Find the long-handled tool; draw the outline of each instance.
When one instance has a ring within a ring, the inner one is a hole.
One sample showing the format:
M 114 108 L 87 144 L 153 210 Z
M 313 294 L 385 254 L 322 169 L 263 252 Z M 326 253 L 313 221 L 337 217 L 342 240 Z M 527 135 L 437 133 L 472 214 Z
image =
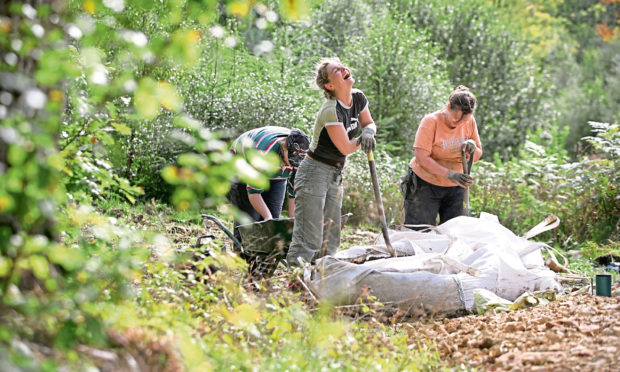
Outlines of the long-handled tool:
M 389 237 L 382 199 L 377 175 L 375 162 L 373 153 L 372 151 L 367 153 L 368 160 L 372 182 L 375 196 L 377 203 L 377 207 L 380 219 L 381 219 L 382 231 L 385 242 L 388 252 L 391 256 L 395 256 L 395 252 L 391 244 Z
M 469 175 L 471 171 L 471 168 L 473 164 L 473 151 L 470 155 L 469 161 L 467 161 L 466 154 L 464 148 L 461 152 L 462 157 L 463 173 Z M 465 186 L 464 197 L 465 206 L 463 214 L 465 216 L 471 216 L 471 213 L 469 201 L 469 186 Z

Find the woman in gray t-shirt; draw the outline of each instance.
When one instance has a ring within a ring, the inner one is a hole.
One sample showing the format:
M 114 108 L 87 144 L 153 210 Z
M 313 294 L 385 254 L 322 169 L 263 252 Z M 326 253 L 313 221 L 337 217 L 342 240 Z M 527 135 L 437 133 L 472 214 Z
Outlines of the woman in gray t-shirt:
M 288 266 L 298 266 L 300 258 L 307 262 L 311 262 L 322 256 L 336 254 L 340 241 L 342 195 L 343 197 L 342 174 L 347 156 L 361 147 L 366 152 L 374 151 L 376 127 L 368 108 L 368 101 L 362 91 L 353 88 L 354 80 L 350 70 L 336 58 L 322 60 L 318 65 L 316 71 L 316 84 L 322 91 L 326 99 L 317 115 L 310 147 L 307 155 L 298 168 L 295 183 L 296 203 L 295 222 L 292 240 L 287 257 Z M 361 130 L 361 136 L 356 137 Z

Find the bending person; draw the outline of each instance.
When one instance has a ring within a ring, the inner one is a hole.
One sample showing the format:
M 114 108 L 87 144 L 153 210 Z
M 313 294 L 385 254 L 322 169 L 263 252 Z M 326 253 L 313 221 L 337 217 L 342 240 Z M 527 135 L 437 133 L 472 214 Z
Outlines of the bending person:
M 361 146 L 366 153 L 374 150 L 376 128 L 368 108 L 368 101 L 362 91 L 352 88 L 355 81 L 352 76 L 351 71 L 336 58 L 321 60 L 316 70 L 316 84 L 322 91 L 326 99 L 318 112 L 309 151 L 306 157 L 301 163 L 296 176 L 296 213 L 292 239 L 287 257 L 288 266 L 298 266 L 301 258 L 306 262 L 312 262 L 318 257 L 335 254 L 340 243 L 341 223 L 341 211 L 343 192 L 342 177 L 347 155 L 351 154 Z M 354 138 L 362 129 L 360 138 Z
M 474 116 L 477 100 L 467 87 L 459 86 L 449 95 L 449 103 L 441 110 L 428 115 L 423 118 L 418 128 L 413 146 L 415 154 L 409 165 L 404 205 L 405 213 L 405 225 L 435 225 L 438 214 L 440 224 L 463 214 L 464 188 L 472 184 L 473 179 L 470 175 L 463 173 L 462 151 L 466 152 L 468 161 L 472 155 L 475 162 L 482 156 L 482 148 Z
M 295 201 L 295 192 L 294 188 L 295 173 L 309 146 L 309 138 L 302 130 L 273 126 L 267 126 L 248 131 L 242 134 L 232 143 L 231 150 L 236 154 L 243 154 L 248 149 L 254 149 L 264 153 L 271 152 L 277 154 L 280 159 L 281 165 L 275 174 L 270 177 L 270 185 L 268 190 L 262 190 L 240 182 L 233 183 L 229 195 L 229 199 L 233 205 L 250 216 L 255 221 L 267 220 L 280 217 L 286 193 L 289 198 L 289 217 L 294 217 Z M 235 220 L 234 231 L 235 237 L 241 241 L 240 235 L 237 228 L 238 224 Z

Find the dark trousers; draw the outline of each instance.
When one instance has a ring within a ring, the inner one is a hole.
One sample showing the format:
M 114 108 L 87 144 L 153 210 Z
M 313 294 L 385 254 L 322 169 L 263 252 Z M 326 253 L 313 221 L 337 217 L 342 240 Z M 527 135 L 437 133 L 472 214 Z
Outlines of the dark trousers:
M 263 192 L 261 196 L 270 211 L 273 218 L 279 218 L 281 213 L 286 189 L 286 180 L 282 179 L 283 180 L 270 180 L 270 185 L 269 189 Z M 251 217 L 255 221 L 262 221 L 263 219 L 257 211 L 252 206 L 249 200 L 246 185 L 242 183 L 234 183 L 232 186 L 228 196 L 231 203 L 233 205 Z M 234 236 L 241 242 L 241 238 L 237 226 L 239 225 L 236 220 L 234 223 Z
M 441 224 L 453 218 L 463 214 L 463 207 L 464 189 L 458 186 L 450 187 L 437 186 L 425 181 L 412 172 L 411 182 L 415 184 L 410 186 L 410 190 L 404 202 L 405 215 L 405 219 L 404 223 L 408 225 L 417 225 L 421 224 L 432 225 L 436 225 L 438 213 L 439 215 L 439 223 Z M 418 230 L 420 230 L 424 228 L 412 228 Z

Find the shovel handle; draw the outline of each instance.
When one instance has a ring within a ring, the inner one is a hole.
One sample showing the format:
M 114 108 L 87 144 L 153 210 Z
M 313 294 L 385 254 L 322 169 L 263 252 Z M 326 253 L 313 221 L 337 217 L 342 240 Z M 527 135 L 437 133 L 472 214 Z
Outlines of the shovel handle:
M 395 256 L 395 252 L 391 244 L 388 232 L 387 226 L 381 194 L 377 175 L 375 162 L 373 152 L 368 152 L 367 154 L 373 188 L 377 205 L 379 216 L 381 220 L 382 231 L 386 246 L 388 251 L 391 256 Z
M 461 152 L 463 169 L 463 173 L 468 175 L 471 173 L 471 169 L 473 164 L 473 154 L 474 153 L 470 154 L 470 158 L 468 162 L 467 158 L 466 153 L 463 149 Z
M 471 168 L 473 164 L 473 152 L 470 156 L 469 163 L 467 160 L 466 153 L 463 148 L 461 152 L 462 159 L 463 173 L 469 175 L 471 171 Z M 466 216 L 471 216 L 471 212 L 469 202 L 469 187 L 467 186 L 464 191 L 464 197 L 465 207 L 463 213 Z

